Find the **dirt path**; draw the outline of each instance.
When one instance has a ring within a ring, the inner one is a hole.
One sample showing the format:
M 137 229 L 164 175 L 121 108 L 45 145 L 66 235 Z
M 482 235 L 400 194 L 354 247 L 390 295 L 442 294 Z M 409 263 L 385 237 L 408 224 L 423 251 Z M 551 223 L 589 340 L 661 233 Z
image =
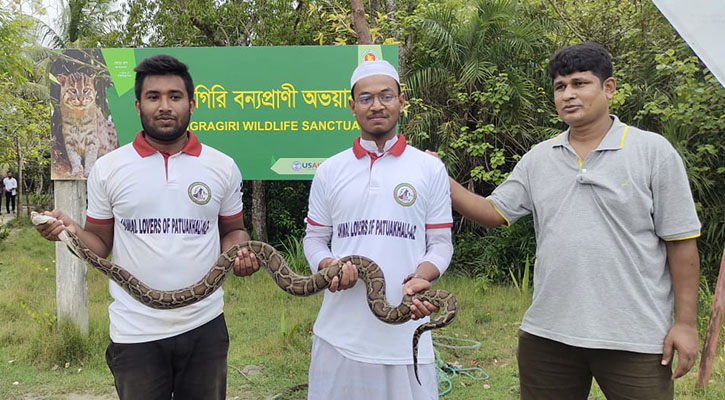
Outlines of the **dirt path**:
M 0 224 L 5 224 L 11 220 L 15 218 L 16 214 L 14 213 L 9 213 L 11 214 L 6 213 L 5 208 L 4 199 L 3 201 L 2 208 L 0 216 Z

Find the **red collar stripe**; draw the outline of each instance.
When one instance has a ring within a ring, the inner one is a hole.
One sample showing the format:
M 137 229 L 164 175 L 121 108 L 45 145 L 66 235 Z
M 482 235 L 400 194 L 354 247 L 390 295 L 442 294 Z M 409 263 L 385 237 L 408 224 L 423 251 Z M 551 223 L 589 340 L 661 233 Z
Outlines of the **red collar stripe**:
M 144 137 L 143 131 L 139 131 L 136 136 L 132 144 L 134 148 L 141 157 L 147 157 L 159 151 L 151 145 Z M 181 150 L 181 152 L 198 157 L 201 152 L 201 144 L 195 134 L 187 130 L 188 140 L 184 147 Z
M 370 152 L 363 148 L 360 142 L 362 138 L 358 137 L 353 141 L 353 152 L 356 158 L 359 159 L 368 154 L 373 160 L 379 157 L 377 154 Z M 405 137 L 401 134 L 397 135 L 398 140 L 387 152 L 395 156 L 400 156 L 403 152 L 407 145 Z
M 400 156 L 404 151 L 407 145 L 405 137 L 401 134 L 398 134 L 398 141 L 387 151 L 391 154 L 395 156 Z
M 153 147 L 146 141 L 144 136 L 143 131 L 139 131 L 136 136 L 132 144 L 134 148 L 141 157 L 147 157 L 155 153 L 157 150 Z

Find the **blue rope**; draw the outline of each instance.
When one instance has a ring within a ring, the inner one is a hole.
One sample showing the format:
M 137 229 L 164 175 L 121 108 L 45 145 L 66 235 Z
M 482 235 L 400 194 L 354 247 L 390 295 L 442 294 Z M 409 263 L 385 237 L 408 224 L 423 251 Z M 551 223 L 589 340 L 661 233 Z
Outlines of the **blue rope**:
M 468 368 L 463 368 L 448 364 L 443 361 L 437 348 L 444 348 L 458 350 L 469 350 L 474 351 L 481 347 L 481 343 L 474 340 L 454 338 L 447 336 L 433 336 L 433 340 L 437 380 L 439 385 L 439 396 L 444 396 L 451 392 L 453 385 L 452 380 L 458 375 L 462 375 L 477 381 L 484 381 L 490 378 L 489 374 L 481 368 L 476 367 Z M 441 390 L 441 385 L 445 386 Z

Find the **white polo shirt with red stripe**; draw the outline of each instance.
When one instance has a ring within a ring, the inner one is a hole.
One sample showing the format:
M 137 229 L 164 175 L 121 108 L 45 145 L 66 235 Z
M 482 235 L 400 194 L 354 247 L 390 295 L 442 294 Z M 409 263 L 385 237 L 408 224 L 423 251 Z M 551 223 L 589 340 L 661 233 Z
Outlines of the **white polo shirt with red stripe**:
M 390 149 L 381 155 L 365 150 L 357 137 L 352 148 L 342 152 L 324 161 L 316 171 L 311 188 L 307 224 L 332 227 L 331 250 L 334 257 L 338 259 L 349 255 L 360 255 L 370 258 L 380 266 L 385 276 L 387 301 L 395 306 L 402 300 L 402 281 L 407 275 L 414 273 L 426 253 L 426 229 L 452 228 L 452 216 L 448 175 L 441 161 L 407 144 L 403 136 L 399 135 Z M 415 328 L 426 320 L 410 321 L 401 325 L 393 325 L 381 322 L 372 313 L 367 305 L 365 284 L 359 280 L 353 288 L 333 293 L 326 290 L 321 308 L 314 326 L 314 333 L 332 345 L 346 357 L 361 362 L 396 365 L 412 364 L 411 340 Z M 432 363 L 434 359 L 430 332 L 422 336 L 419 346 L 419 364 Z M 448 265 L 436 265 L 442 271 Z
M 151 288 L 162 290 L 175 290 L 194 284 L 207 273 L 220 254 L 220 238 L 218 223 L 219 218 L 238 218 L 242 211 L 241 173 L 233 160 L 219 151 L 201 144 L 192 132 L 188 132 L 189 140 L 183 149 L 175 154 L 162 153 L 151 146 L 140 131 L 134 141 L 100 158 L 94 166 L 88 180 L 88 203 L 87 220 L 94 223 L 114 223 L 112 260 Z M 199 327 L 223 313 L 223 291 L 219 289 L 204 300 L 181 308 L 170 310 L 157 310 L 144 305 L 133 298 L 113 281 L 109 281 L 109 291 L 114 300 L 109 307 L 110 335 L 114 343 L 140 343 L 171 337 Z

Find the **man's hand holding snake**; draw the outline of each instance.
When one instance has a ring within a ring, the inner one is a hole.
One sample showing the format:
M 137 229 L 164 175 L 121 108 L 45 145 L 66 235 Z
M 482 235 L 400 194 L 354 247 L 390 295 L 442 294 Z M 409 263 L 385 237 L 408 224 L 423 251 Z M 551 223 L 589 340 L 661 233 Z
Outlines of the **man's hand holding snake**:
M 415 298 L 411 307 L 411 319 L 414 320 L 428 316 L 438 311 L 439 308 L 427 301 L 422 302 Z M 411 295 L 431 289 L 431 283 L 427 280 L 421 277 L 414 277 L 403 284 L 403 294 Z
M 244 247 L 238 251 L 234 262 L 233 271 L 234 275 L 241 277 L 249 276 L 258 271 L 260 266 L 258 261 L 254 253 L 250 252 L 248 248 Z
M 77 232 L 77 227 L 75 222 L 66 214 L 60 210 L 56 209 L 52 211 L 44 211 L 43 214 L 44 215 L 54 218 L 43 224 L 37 225 L 35 227 L 42 237 L 48 240 L 54 241 L 58 241 L 60 240 L 58 236 L 64 228 L 70 232 L 76 234 Z
M 358 278 L 358 268 L 349 261 L 342 265 L 342 280 L 335 276 L 332 280 L 328 289 L 331 292 L 348 289 L 354 286 Z M 338 265 L 338 261 L 330 258 L 324 258 L 319 265 L 318 270 Z

